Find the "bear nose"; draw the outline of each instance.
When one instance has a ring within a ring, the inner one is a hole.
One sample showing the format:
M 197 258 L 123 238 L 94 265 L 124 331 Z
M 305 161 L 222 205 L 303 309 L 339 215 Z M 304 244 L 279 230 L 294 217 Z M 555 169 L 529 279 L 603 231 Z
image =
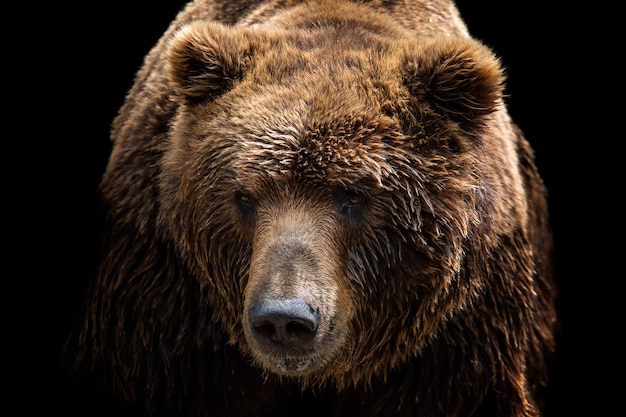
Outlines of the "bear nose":
M 314 339 L 320 321 L 320 314 L 318 309 L 314 309 L 305 301 L 299 298 L 283 299 L 267 299 L 262 299 L 249 309 L 249 321 L 252 333 L 258 342 L 266 346 L 282 348 L 297 348 L 305 346 Z

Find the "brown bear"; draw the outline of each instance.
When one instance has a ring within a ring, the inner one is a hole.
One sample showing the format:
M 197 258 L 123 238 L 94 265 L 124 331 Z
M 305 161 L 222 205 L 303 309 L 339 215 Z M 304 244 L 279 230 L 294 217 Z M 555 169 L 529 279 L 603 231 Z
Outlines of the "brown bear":
M 100 270 L 86 303 L 83 322 L 68 343 L 77 353 L 73 366 L 79 376 L 92 373 L 139 411 L 156 416 L 395 416 L 460 417 L 465 416 L 540 417 L 549 359 L 555 347 L 556 312 L 546 191 L 534 161 L 533 149 L 508 114 L 504 98 L 505 75 L 499 59 L 488 47 L 470 36 L 453 1 L 194 0 L 183 9 L 147 57 L 112 126 L 113 149 L 101 185 L 107 227 Z

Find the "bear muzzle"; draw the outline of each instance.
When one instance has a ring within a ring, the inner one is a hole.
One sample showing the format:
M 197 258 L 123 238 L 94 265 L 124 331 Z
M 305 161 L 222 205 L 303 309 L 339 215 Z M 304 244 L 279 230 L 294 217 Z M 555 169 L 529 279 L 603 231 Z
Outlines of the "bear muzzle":
M 291 298 L 262 298 L 251 304 L 244 313 L 246 318 L 244 322 L 246 338 L 253 357 L 258 365 L 278 375 L 291 376 L 299 376 L 310 375 L 317 372 L 327 364 L 333 357 L 343 338 L 330 336 L 335 332 L 328 332 L 328 323 L 324 324 L 324 317 L 319 308 L 315 308 L 302 298 L 295 297 Z
M 347 339 L 349 315 L 340 306 L 339 294 L 343 292 L 341 264 L 336 260 L 341 259 L 334 251 L 334 237 L 328 233 L 333 229 L 331 224 L 322 223 L 323 215 L 311 216 L 299 206 L 294 209 L 284 209 L 277 215 L 260 216 L 258 220 L 248 278 L 245 286 L 242 321 L 246 347 L 256 364 L 273 373 L 286 376 L 302 376 L 316 374 L 334 360 Z M 345 303 L 347 296 L 340 299 Z

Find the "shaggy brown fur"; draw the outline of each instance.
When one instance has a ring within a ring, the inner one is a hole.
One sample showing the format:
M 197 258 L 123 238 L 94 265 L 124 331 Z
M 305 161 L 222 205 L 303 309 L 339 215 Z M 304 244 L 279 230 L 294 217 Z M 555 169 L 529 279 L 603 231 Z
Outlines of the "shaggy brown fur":
M 128 402 L 155 415 L 192 416 L 496 416 L 539 417 L 547 356 L 553 350 L 554 290 L 551 274 L 551 242 L 543 183 L 534 165 L 532 150 L 508 115 L 503 99 L 503 70 L 491 50 L 470 37 L 452 2 L 442 0 L 406 1 L 195 1 L 183 10 L 148 56 L 112 127 L 113 151 L 100 187 L 107 210 L 107 233 L 101 269 L 89 299 L 83 325 L 71 341 L 78 351 L 76 368 L 100 375 Z

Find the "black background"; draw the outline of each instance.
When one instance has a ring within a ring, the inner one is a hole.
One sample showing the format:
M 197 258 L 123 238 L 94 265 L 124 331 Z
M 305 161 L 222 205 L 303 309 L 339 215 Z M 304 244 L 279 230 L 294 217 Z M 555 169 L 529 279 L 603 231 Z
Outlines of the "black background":
M 30 22 L 29 11 L 22 12 L 12 39 L 18 39 L 19 50 L 5 58 L 5 65 L 20 75 L 6 82 L 5 87 L 17 92 L 9 116 L 16 110 L 23 118 L 8 117 L 7 123 L 13 127 L 12 144 L 19 143 L 19 152 L 7 154 L 6 166 L 13 166 L 6 177 L 15 198 L 5 200 L 16 216 L 7 216 L 7 230 L 16 231 L 9 244 L 8 261 L 18 265 L 4 280 L 20 282 L 19 297 L 8 286 L 5 309 L 8 322 L 6 344 L 16 350 L 6 358 L 7 369 L 15 371 L 6 405 L 29 411 L 59 412 L 65 415 L 120 415 L 123 409 L 112 399 L 65 378 L 59 351 L 88 283 L 94 277 L 98 259 L 102 216 L 97 187 L 110 151 L 109 127 L 144 57 L 185 3 L 181 1 L 157 2 L 143 0 L 89 5 L 68 4 L 37 7 L 38 23 Z M 556 246 L 555 260 L 560 295 L 558 305 L 562 329 L 558 337 L 558 351 L 552 365 L 547 417 L 607 414 L 618 397 L 615 383 L 623 386 L 623 372 L 619 346 L 620 334 L 616 298 L 623 275 L 610 270 L 616 259 L 607 236 L 619 232 L 615 214 L 604 196 L 618 189 L 612 183 L 617 166 L 609 161 L 618 148 L 608 142 L 613 136 L 605 126 L 615 122 L 597 99 L 589 98 L 598 90 L 612 90 L 611 70 L 594 71 L 603 53 L 580 23 L 595 19 L 592 11 L 581 13 L 556 3 L 525 1 L 465 1 L 457 3 L 472 35 L 493 48 L 506 67 L 509 111 L 534 147 L 540 171 L 550 192 L 549 201 Z

